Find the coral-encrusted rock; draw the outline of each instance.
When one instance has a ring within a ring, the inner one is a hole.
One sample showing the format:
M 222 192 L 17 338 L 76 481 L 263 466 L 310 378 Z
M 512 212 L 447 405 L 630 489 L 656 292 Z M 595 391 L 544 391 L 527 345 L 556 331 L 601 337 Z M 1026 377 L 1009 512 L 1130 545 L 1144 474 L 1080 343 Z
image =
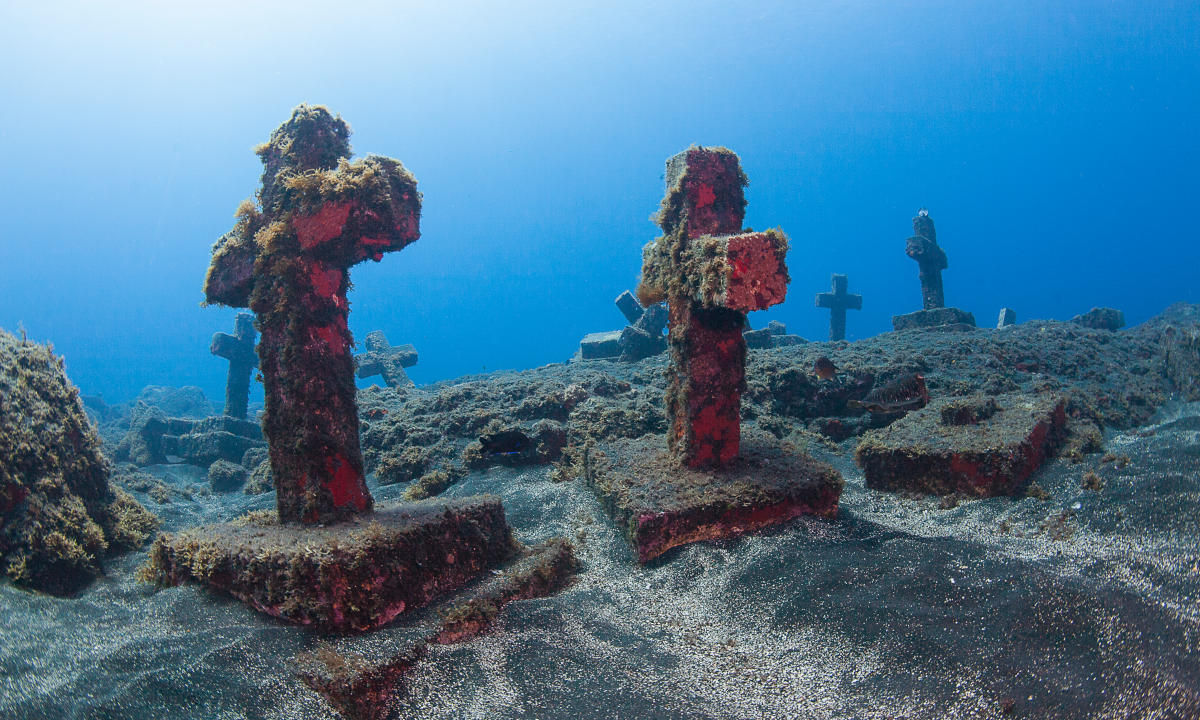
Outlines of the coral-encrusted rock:
M 912 413 L 884 429 L 867 432 L 858 447 L 855 459 L 864 472 L 867 488 L 894 491 L 911 491 L 943 495 L 958 493 L 970 496 L 1014 495 L 1021 491 L 1025 482 L 1063 438 L 1065 431 L 1065 401 L 1061 396 L 1010 394 L 983 398 L 943 398 L 932 401 L 923 409 Z
M 74 594 L 101 572 L 100 560 L 107 552 L 140 546 L 154 529 L 157 520 L 125 492 L 109 485 L 109 465 L 101 453 L 100 443 L 85 413 L 76 388 L 69 383 L 60 360 L 46 347 L 26 342 L 0 330 L 0 557 L 9 576 L 19 584 L 55 594 Z
M 586 479 L 633 546 L 639 562 L 645 563 L 675 547 L 695 542 L 736 536 L 807 514 L 834 518 L 843 485 L 842 477 L 830 466 L 799 453 L 796 448 L 760 433 L 748 433 L 741 444 L 742 454 L 730 464 L 713 471 L 685 467 L 665 449 L 662 436 L 650 435 L 634 440 L 621 440 L 592 447 L 585 460 Z
M 242 522 L 192 528 L 176 534 L 162 534 L 152 547 L 145 577 L 166 585 L 198 580 L 230 594 L 258 610 L 289 621 L 337 632 L 370 630 L 385 625 L 401 613 L 425 606 L 441 594 L 458 588 L 513 554 L 515 545 L 499 499 L 487 496 L 444 502 L 411 503 L 380 510 L 337 525 L 319 527 L 278 524 L 274 517 L 249 519 Z
M 1120 310 L 1104 307 L 1095 307 L 1086 313 L 1074 316 L 1071 322 L 1088 328 L 1112 331 L 1116 331 L 1125 325 L 1124 313 Z

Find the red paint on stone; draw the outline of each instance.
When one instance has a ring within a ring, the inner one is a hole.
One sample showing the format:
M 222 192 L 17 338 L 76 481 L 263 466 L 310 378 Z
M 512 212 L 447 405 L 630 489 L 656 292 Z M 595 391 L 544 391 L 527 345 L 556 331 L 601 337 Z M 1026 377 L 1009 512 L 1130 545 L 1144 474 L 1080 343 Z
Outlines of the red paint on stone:
M 728 261 L 731 267 L 731 271 L 726 292 L 726 307 L 746 312 L 760 310 L 782 302 L 786 295 L 788 277 L 774 245 L 765 233 L 751 233 L 731 237 L 728 242 Z
M 330 492 L 334 506 L 340 508 L 351 507 L 358 512 L 363 512 L 371 506 L 371 499 L 362 480 L 363 476 L 361 470 L 356 468 L 348 459 L 342 456 L 326 458 L 327 468 L 325 487 Z
M 293 223 L 300 245 L 304 250 L 309 250 L 341 235 L 354 203 L 345 202 L 343 203 L 326 203 L 316 213 L 294 216 Z

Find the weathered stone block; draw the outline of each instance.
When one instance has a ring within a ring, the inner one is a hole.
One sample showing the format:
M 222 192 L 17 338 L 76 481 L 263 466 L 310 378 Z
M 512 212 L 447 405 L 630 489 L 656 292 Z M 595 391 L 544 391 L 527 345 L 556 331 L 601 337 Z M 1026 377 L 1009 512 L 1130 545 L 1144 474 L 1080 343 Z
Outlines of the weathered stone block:
M 736 536 L 805 515 L 835 517 L 844 480 L 831 466 L 799 453 L 795 448 L 764 434 L 750 432 L 742 439 L 740 456 L 718 470 L 701 470 L 683 466 L 665 450 L 662 436 L 651 435 L 599 445 L 589 450 L 585 462 L 585 477 L 634 549 L 639 562 L 646 563 L 673 548 L 695 542 Z
M 630 291 L 625 290 L 616 298 L 615 303 L 627 320 L 629 324 L 634 324 L 638 322 L 643 314 L 643 310 L 640 304 Z
M 202 582 L 233 596 L 260 611 L 288 621 L 335 632 L 364 631 L 385 625 L 401 613 L 425 606 L 439 595 L 460 587 L 513 554 L 516 548 L 499 497 L 483 497 L 458 500 L 411 503 L 383 509 L 324 527 L 248 521 L 198 527 L 160 536 L 152 548 L 146 574 L 162 584 L 176 585 L 186 581 Z
M 948 326 L 954 329 L 962 328 L 963 326 L 973 328 L 977 326 L 972 313 L 955 308 L 940 307 L 932 309 L 916 311 L 908 314 L 893 316 L 892 321 L 894 331 L 918 328 L 927 328 Z
M 743 332 L 743 337 L 746 343 L 747 349 L 768 349 L 773 347 L 773 343 L 774 335 L 769 328 L 754 330 L 748 330 Z
M 620 355 L 620 347 L 621 331 L 608 331 L 587 334 L 580 343 L 580 350 L 582 358 L 586 360 L 612 358 Z
M 1002 308 L 998 316 L 997 329 L 1000 329 L 1014 325 L 1016 322 L 1016 314 L 1014 310 L 1010 308 Z
M 931 401 L 924 409 L 913 412 L 885 428 L 865 433 L 854 458 L 863 470 L 868 488 L 892 491 L 911 491 L 943 495 L 958 493 L 971 496 L 1015 495 L 1022 490 L 1025 482 L 1063 438 L 1065 431 L 1065 401 L 1061 396 L 1011 394 L 987 398 L 944 398 Z
M 1084 314 L 1078 315 L 1072 318 L 1072 322 L 1089 328 L 1115 331 L 1126 325 L 1122 310 L 1104 307 L 1097 307 Z

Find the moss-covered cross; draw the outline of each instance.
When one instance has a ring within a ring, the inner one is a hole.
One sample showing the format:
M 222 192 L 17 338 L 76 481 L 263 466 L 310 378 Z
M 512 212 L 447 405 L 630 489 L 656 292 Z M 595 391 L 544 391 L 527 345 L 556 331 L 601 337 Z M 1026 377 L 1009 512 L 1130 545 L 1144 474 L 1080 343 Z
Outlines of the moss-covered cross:
M 906 255 L 918 262 L 924 310 L 944 308 L 944 293 L 941 272 L 948 267 L 948 260 L 945 252 L 937 243 L 934 224 L 927 211 L 923 207 L 913 219 L 914 235 L 906 240 Z
M 246 200 L 238 210 L 236 227 L 216 242 L 204 289 L 207 302 L 254 309 L 262 336 L 257 350 L 265 389 L 264 432 L 268 440 L 281 522 L 326 523 L 371 510 L 374 503 L 364 481 L 357 420 L 351 334 L 348 329 L 349 267 L 367 259 L 380 260 L 385 252 L 400 250 L 418 238 L 421 201 L 414 177 L 395 159 L 373 155 L 350 163 L 349 126 L 322 106 L 301 105 L 256 151 L 265 166 L 257 204 Z
M 248 313 L 238 313 L 235 320 L 235 333 L 231 335 L 226 333 L 214 333 L 210 346 L 210 352 L 229 361 L 225 399 L 224 415 L 244 420 L 247 416 L 250 375 L 259 362 L 255 350 L 256 331 L 253 326 L 253 316 Z
M 785 262 L 788 238 L 780 231 L 741 231 L 746 203 L 743 190 L 747 182 L 736 155 L 728 149 L 693 147 L 667 160 L 667 191 L 656 219 L 665 234 L 645 247 L 638 296 L 644 307 L 665 299 L 669 306 L 669 339 L 671 351 L 666 402 L 669 417 L 668 444 L 672 453 L 688 467 L 723 466 L 738 457 L 740 438 L 740 394 L 745 382 L 745 342 L 742 335 L 748 311 L 765 309 L 784 300 L 789 279 Z

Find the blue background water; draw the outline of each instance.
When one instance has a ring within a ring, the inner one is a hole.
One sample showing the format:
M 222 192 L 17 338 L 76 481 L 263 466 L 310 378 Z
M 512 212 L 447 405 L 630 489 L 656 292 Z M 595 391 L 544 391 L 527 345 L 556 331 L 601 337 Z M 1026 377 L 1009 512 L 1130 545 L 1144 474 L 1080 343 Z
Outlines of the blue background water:
M 487 369 L 528 367 L 568 359 L 583 334 L 624 324 L 611 300 L 637 281 L 641 247 L 658 233 L 648 218 L 662 197 L 663 161 L 691 143 L 727 145 L 739 153 L 750 179 L 747 225 L 780 226 L 792 237 L 790 300 L 751 323 L 779 319 L 810 339 L 825 339 L 829 314 L 812 306 L 833 272 L 844 272 L 866 303 L 848 322 L 851 339 L 890 330 L 890 315 L 920 308 L 915 264 L 902 253 L 917 208 L 929 207 L 948 255 L 947 303 L 974 311 L 981 325 L 991 325 L 1001 305 L 1015 308 L 1019 318 L 1068 318 L 1097 304 L 1122 308 L 1133 325 L 1178 300 L 1198 301 L 1196 207 L 1200 186 L 1200 4 L 1193 2 L 745 2 L 437 2 L 437 9 L 398 9 L 395 3 L 354 3 L 351 11 L 312 1 L 272 4 L 176 3 L 6 2 L 0 14 L 0 326 L 54 343 L 82 391 L 126 401 L 145 384 L 200 384 L 213 399 L 222 398 L 226 363 L 207 352 L 212 332 L 232 330 L 234 310 L 198 307 L 212 241 L 231 226 L 235 206 L 257 188 L 261 166 L 251 150 L 301 102 L 324 103 L 351 122 L 354 149 L 397 157 L 414 173 L 426 198 L 419 243 L 353 270 L 351 327 L 359 338 L 377 328 L 421 351 L 412 378 L 421 383 Z

